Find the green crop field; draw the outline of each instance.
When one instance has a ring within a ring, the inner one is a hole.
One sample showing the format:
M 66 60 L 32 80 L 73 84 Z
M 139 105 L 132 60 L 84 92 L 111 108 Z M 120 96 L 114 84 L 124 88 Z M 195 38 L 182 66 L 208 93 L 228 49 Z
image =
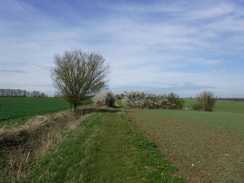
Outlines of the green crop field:
M 7 126 L 15 126 L 21 124 L 23 124 L 26 120 L 27 119 L 32 116 L 45 114 L 67 109 L 69 108 L 69 106 L 66 102 L 59 98 L 29 98 L 25 97 L 21 98 L 13 97 L 0 97 L 0 127 Z
M 61 141 L 55 145 L 51 147 L 48 153 L 44 154 L 27 173 L 18 182 L 124 182 L 185 182 L 185 178 L 189 178 L 191 182 L 242 182 L 243 178 L 244 160 L 243 154 L 244 150 L 243 144 L 244 140 L 244 102 L 217 101 L 214 112 L 192 111 L 189 107 L 196 101 L 188 99 L 184 107 L 190 110 L 182 110 L 124 109 L 124 112 L 119 108 L 123 106 L 122 101 L 117 101 L 118 106 L 114 108 L 104 108 L 89 117 L 75 128 L 63 136 Z M 0 127 L 16 126 L 25 122 L 29 117 L 53 112 L 69 108 L 69 105 L 62 100 L 57 98 L 0 98 Z M 148 141 L 143 135 L 147 136 L 152 141 Z M 144 132 L 144 133 L 135 125 L 136 123 Z
M 244 143 L 244 124 L 243 103 L 229 102 L 220 101 L 216 106 L 216 111 L 227 111 L 225 112 L 213 112 L 191 111 L 161 110 L 128 110 L 127 112 L 130 117 L 138 121 L 142 129 L 160 144 L 164 153 L 167 154 L 180 170 L 182 176 L 190 178 L 194 182 L 242 182 L 244 177 L 244 163 L 243 165 L 244 158 L 243 154 L 244 150 L 243 141 Z M 235 106 L 233 109 L 229 106 Z M 227 112 L 229 108 L 231 112 Z
M 244 102 L 242 101 L 237 101 L 221 100 L 217 100 L 214 108 L 214 112 L 225 112 L 240 113 L 244 113 Z M 190 109 L 191 109 L 193 104 L 197 102 L 196 101 L 195 99 L 183 99 L 185 100 L 185 103 L 184 107 Z
M 239 113 L 243 113 L 244 115 L 244 102 L 238 101 L 231 101 L 219 100 L 216 102 L 215 111 L 218 112 L 224 112 Z

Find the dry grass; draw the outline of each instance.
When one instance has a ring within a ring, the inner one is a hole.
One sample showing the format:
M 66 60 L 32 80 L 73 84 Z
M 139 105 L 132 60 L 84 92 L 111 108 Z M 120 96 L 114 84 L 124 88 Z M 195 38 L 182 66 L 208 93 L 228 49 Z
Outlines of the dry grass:
M 85 119 L 89 115 L 93 112 L 97 110 L 97 108 L 93 106 L 88 106 L 81 109 L 75 114 L 69 110 L 50 115 L 38 116 L 32 118 L 24 125 L 17 128 L 7 129 L 5 130 L 1 129 L 0 134 L 0 175 L 0 182 L 12 182 L 19 179 L 34 163 L 37 158 L 44 153 L 49 149 L 51 145 L 58 141 L 61 141 L 66 133 L 71 131 L 75 129 L 76 125 Z

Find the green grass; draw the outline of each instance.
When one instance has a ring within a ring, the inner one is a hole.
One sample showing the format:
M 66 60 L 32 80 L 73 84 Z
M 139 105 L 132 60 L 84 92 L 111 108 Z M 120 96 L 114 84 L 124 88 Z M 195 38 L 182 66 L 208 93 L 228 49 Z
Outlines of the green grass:
M 196 101 L 195 99 L 182 99 L 185 101 L 184 108 L 186 108 L 191 109 L 193 104 L 197 102 Z
M 244 115 L 244 102 L 238 101 L 230 101 L 218 100 L 216 103 L 215 110 L 213 111 L 220 112 L 224 112 L 239 113 L 243 113 Z
M 185 182 L 185 180 L 174 174 L 176 169 L 167 161 L 165 156 L 160 152 L 155 143 L 148 141 L 144 136 L 142 132 L 138 127 L 128 120 L 127 116 L 118 109 L 105 109 L 91 116 L 81 123 L 79 125 L 72 133 L 67 134 L 63 141 L 56 145 L 50 153 L 43 156 L 30 171 L 25 178 L 23 178 L 18 182 L 80 182 L 84 183 L 101 182 L 131 183 L 146 182 L 150 182 L 154 183 L 161 182 Z
M 121 99 L 117 99 L 116 102 L 117 105 L 122 108 L 124 105 L 122 100 Z
M 243 155 L 244 149 L 243 145 L 244 139 L 244 114 L 238 113 L 210 112 L 188 111 L 164 110 L 128 110 L 129 115 L 136 119 L 148 133 L 152 135 L 166 150 L 165 151 L 175 162 L 184 176 L 190 178 L 194 182 L 243 182 L 243 173 L 242 171 L 244 167 L 243 161 L 244 159 Z M 229 101 L 227 104 L 220 103 L 220 105 L 230 105 Z M 220 111 L 224 109 L 217 108 Z
M 32 116 L 45 114 L 67 109 L 69 108 L 69 104 L 59 98 L 30 98 L 24 97 L 26 98 L 8 97 L 0 97 L 0 128 L 4 126 L 17 126 L 17 125 L 25 123 L 25 122 L 28 118 Z

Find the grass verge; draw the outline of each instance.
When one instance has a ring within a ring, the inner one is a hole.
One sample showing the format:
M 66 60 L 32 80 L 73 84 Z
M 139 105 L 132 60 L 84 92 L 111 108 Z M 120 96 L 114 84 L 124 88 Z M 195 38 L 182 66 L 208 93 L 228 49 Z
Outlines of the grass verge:
M 121 108 L 125 107 L 124 106 L 122 99 L 117 99 L 116 102 L 117 105 Z
M 96 108 L 87 106 L 84 110 L 84 107 L 80 112 L 75 114 L 70 111 L 65 111 L 49 115 L 35 117 L 30 120 L 24 125 L 17 128 L 5 129 L 6 130 L 1 129 L 0 134 L 0 182 L 14 182 L 14 180 L 18 180 L 21 175 L 25 174 L 28 170 L 35 162 L 39 156 L 46 152 L 48 148 L 56 142 L 61 141 L 64 135 L 68 132 L 72 131 L 76 126 L 76 125 L 89 115 L 89 113 L 93 112 Z M 84 114 L 81 117 L 80 113 Z
M 69 109 L 69 104 L 62 99 L 60 98 L 41 98 L 19 97 L 0 97 L 0 128 L 5 128 L 3 129 L 9 128 L 16 127 L 23 124 L 29 119 L 34 116 L 38 115 L 49 114 L 60 111 Z M 85 105 L 91 104 L 90 99 L 87 99 L 86 103 L 88 103 Z
M 126 115 L 118 109 L 104 109 L 88 118 L 75 129 L 72 133 L 68 134 L 64 140 L 58 144 L 47 154 L 43 156 L 29 172 L 26 176 L 22 178 L 19 182 L 80 182 L 84 183 L 101 182 L 131 183 L 146 182 L 150 182 L 154 183 L 161 182 L 184 182 L 186 180 L 174 174 L 176 170 L 156 146 L 156 144 L 147 140 L 140 129 L 128 119 Z

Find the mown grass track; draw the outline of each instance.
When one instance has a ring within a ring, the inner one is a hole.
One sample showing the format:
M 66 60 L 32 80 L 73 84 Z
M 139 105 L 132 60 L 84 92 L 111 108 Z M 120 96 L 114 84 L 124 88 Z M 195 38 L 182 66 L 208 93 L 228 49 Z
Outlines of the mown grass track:
M 80 124 L 75 131 L 72 132 L 48 154 L 42 157 L 24 178 L 18 182 L 80 182 L 84 183 L 101 182 L 113 182 L 120 183 L 124 182 L 128 183 L 149 182 L 155 183 L 160 182 L 185 182 L 185 180 L 174 174 L 176 169 L 167 161 L 165 157 L 156 146 L 155 143 L 148 141 L 143 135 L 142 131 L 138 129 L 138 127 L 128 120 L 127 116 L 118 109 L 106 109 L 92 115 Z

